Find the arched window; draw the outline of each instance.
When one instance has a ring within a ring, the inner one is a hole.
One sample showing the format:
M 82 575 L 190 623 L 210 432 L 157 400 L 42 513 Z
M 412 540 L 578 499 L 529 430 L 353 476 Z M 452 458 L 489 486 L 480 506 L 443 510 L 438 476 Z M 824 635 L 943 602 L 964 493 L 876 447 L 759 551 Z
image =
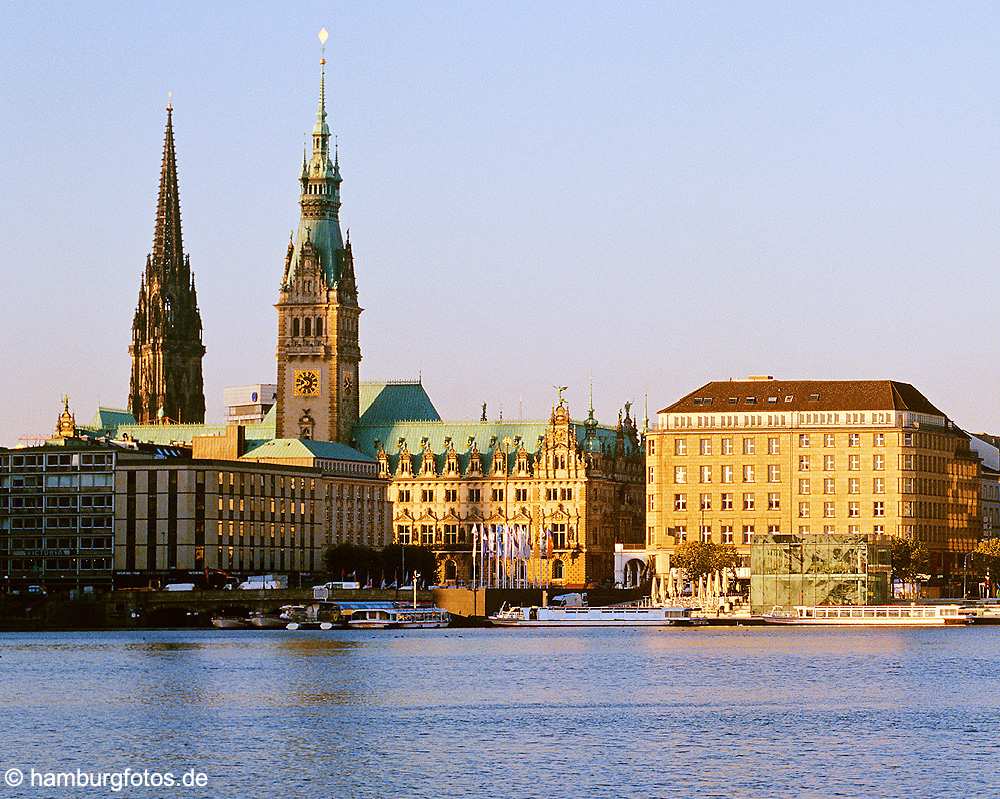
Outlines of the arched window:
M 322 317 L 316 317 L 315 330 L 316 336 L 323 336 L 323 322 Z
M 557 580 L 563 579 L 564 573 L 564 569 L 563 562 L 557 559 L 552 562 L 552 579 Z
M 294 318 L 292 321 L 292 336 L 297 338 L 300 334 L 300 324 L 298 318 Z
M 304 334 L 306 337 L 310 337 L 312 333 L 312 317 L 306 317 L 304 321 Z
M 451 580 L 453 581 L 457 579 L 457 568 L 456 564 L 452 559 L 445 562 L 445 580 Z

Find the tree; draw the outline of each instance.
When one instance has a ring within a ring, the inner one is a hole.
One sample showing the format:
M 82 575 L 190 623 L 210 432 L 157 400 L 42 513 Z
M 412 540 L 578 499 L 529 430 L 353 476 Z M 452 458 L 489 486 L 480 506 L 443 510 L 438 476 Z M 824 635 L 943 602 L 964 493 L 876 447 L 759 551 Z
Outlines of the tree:
M 985 565 L 991 576 L 995 577 L 996 575 L 1000 574 L 1000 538 L 981 540 L 973 552 L 977 559 Z
M 398 583 L 407 580 L 414 571 L 420 572 L 422 579 L 429 584 L 438 582 L 438 564 L 437 557 L 431 549 L 422 546 L 393 544 L 387 546 L 381 550 L 381 562 L 384 576 L 386 580 Z
M 888 544 L 888 548 L 893 578 L 906 583 L 912 583 L 918 579 L 918 575 L 926 573 L 929 567 L 929 554 L 923 542 L 900 537 L 890 537 Z
M 354 578 L 361 582 L 366 582 L 369 576 L 378 570 L 380 562 L 377 552 L 370 547 L 344 542 L 328 547 L 324 553 L 324 564 L 329 575 L 341 580 Z
M 672 565 L 684 571 L 688 579 L 694 581 L 718 571 L 735 568 L 738 562 L 737 551 L 733 545 L 696 541 L 687 541 L 677 546 L 672 557 Z

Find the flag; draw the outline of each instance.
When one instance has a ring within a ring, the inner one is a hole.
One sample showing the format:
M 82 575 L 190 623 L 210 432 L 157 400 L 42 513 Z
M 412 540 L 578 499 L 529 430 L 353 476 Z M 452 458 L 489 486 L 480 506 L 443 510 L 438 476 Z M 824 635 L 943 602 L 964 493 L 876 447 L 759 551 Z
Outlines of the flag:
M 505 542 L 504 538 L 505 528 L 502 525 L 497 532 L 497 555 L 499 559 L 503 560 L 505 555 Z
M 545 558 L 545 534 L 544 530 L 540 526 L 539 530 L 538 543 L 539 559 Z
M 530 560 L 532 547 L 531 544 L 530 528 L 524 527 L 522 533 L 522 555 L 524 560 Z
M 547 557 L 551 559 L 553 556 L 553 538 L 551 530 L 546 530 L 547 548 Z
M 520 559 L 521 555 L 520 530 L 519 527 L 515 526 L 512 531 L 512 553 L 515 560 Z

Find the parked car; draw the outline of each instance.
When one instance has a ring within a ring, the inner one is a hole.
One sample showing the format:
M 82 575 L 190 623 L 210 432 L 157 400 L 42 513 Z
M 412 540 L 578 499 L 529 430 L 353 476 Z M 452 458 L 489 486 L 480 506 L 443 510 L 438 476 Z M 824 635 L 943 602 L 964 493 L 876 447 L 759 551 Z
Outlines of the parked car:
M 38 585 L 29 585 L 26 589 L 25 593 L 29 595 L 40 596 L 47 596 L 47 592 L 42 586 Z
M 193 591 L 195 590 L 195 583 L 170 583 L 164 586 L 164 590 L 170 592 Z

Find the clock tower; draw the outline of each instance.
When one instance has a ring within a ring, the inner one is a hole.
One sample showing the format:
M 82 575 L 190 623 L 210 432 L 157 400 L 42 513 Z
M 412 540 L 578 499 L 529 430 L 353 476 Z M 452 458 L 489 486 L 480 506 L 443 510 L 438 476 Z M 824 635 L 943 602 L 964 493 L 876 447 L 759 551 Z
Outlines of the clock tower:
M 300 219 L 297 232 L 289 242 L 278 299 L 276 436 L 280 438 L 311 438 L 350 444 L 359 413 L 358 384 L 361 355 L 358 336 L 359 308 L 350 239 L 343 240 L 339 219 L 341 179 L 337 149 L 331 154 L 325 102 L 325 58 L 321 60 L 320 92 L 311 146 L 311 158 L 303 157 L 300 179 Z

